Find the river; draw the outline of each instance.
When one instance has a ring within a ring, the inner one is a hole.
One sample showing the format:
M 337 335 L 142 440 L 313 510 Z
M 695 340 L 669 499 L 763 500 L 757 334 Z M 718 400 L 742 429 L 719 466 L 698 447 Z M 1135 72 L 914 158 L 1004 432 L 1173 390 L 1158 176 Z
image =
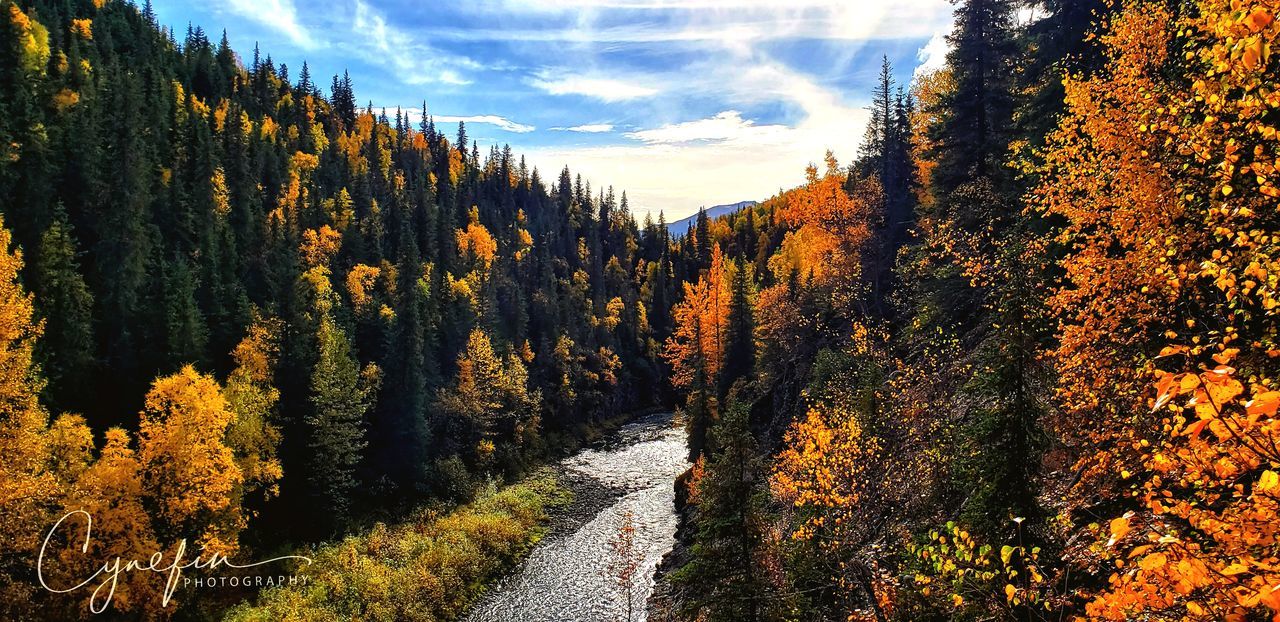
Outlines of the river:
M 645 621 L 645 604 L 652 591 L 654 568 L 674 544 L 677 519 L 674 509 L 674 479 L 688 467 L 684 431 L 674 424 L 670 413 L 647 416 L 625 425 L 597 447 L 581 451 L 555 465 L 562 482 L 575 493 L 574 503 L 554 517 L 547 535 L 519 568 L 490 589 L 465 620 L 469 622 L 611 622 L 627 620 L 627 599 L 610 574 L 610 559 L 617 559 L 612 546 L 628 514 L 634 527 L 633 559 L 638 565 L 631 593 L 631 622 Z

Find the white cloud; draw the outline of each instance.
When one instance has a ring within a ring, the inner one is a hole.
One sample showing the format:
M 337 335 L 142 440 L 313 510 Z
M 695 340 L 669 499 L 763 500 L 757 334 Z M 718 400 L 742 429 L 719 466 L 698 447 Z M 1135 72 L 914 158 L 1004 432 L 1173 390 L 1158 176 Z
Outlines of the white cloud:
M 701 42 L 716 44 L 731 40 L 760 41 L 783 39 L 870 40 L 885 37 L 889 25 L 895 38 L 929 37 L 942 23 L 950 23 L 951 0 L 794 0 L 783 2 L 776 0 L 556 0 L 479 0 L 468 5 L 473 11 L 494 16 L 574 17 L 576 27 L 477 30 L 444 27 L 433 31 L 434 36 L 472 40 L 532 40 L 586 43 Z M 661 20 L 644 19 L 645 12 L 666 13 Z
M 829 148 L 846 163 L 855 156 L 868 118 L 863 92 L 847 96 L 839 78 L 866 49 L 885 39 L 930 40 L 921 50 L 922 63 L 940 63 L 945 56 L 945 33 L 951 30 L 953 9 L 950 0 L 546 0 L 471 0 L 465 9 L 490 18 L 472 22 L 499 25 L 482 29 L 439 23 L 413 32 L 440 45 L 444 42 L 516 44 L 540 58 L 565 58 L 562 68 L 543 67 L 525 76 L 525 83 L 548 94 L 584 96 L 610 104 L 610 118 L 647 121 L 640 127 L 594 123 L 551 130 L 618 132 L 619 142 L 604 144 L 542 145 L 534 134 L 512 145 L 542 171 L 555 171 L 566 165 L 594 182 L 626 190 L 635 211 L 665 210 L 670 220 L 689 214 L 699 206 L 763 198 L 803 182 L 806 163 L 820 161 Z M 819 65 L 790 65 L 770 56 L 768 42 L 781 40 L 836 41 Z M 633 49 L 637 44 L 673 50 L 673 54 L 645 70 L 613 64 L 617 52 Z M 772 114 L 768 121 L 755 114 L 765 109 Z M 471 124 L 478 117 L 460 117 Z M 436 117 L 443 122 L 459 117 Z
M 942 68 L 946 62 L 946 56 L 950 50 L 950 45 L 946 38 L 948 30 L 938 30 L 931 38 L 917 53 L 916 57 L 919 63 L 914 72 L 915 76 L 925 75 Z
M 536 130 L 535 126 L 519 123 L 500 116 L 492 115 L 459 116 L 437 115 L 433 118 L 438 122 L 455 123 L 460 121 L 470 124 L 485 124 L 492 125 L 501 130 L 514 133 L 527 133 Z
M 743 119 L 738 111 L 728 110 L 709 118 L 664 125 L 657 128 L 625 133 L 626 137 L 650 144 L 666 144 L 671 145 L 700 142 L 748 141 L 755 142 L 775 142 L 784 136 L 789 128 L 782 125 L 771 125 L 759 126 L 751 119 Z
M 615 127 L 611 124 L 599 123 L 601 124 L 587 124 L 569 127 L 553 127 L 548 129 L 554 131 L 565 131 L 583 133 L 605 133 L 612 132 Z
M 576 75 L 553 76 L 549 71 L 542 71 L 535 77 L 528 80 L 529 84 L 552 95 L 580 95 L 608 102 L 618 102 L 652 96 L 658 93 L 658 89 L 614 79 Z
M 730 63 L 716 62 L 697 88 L 719 86 L 724 95 L 738 100 L 783 101 L 799 108 L 802 116 L 793 124 L 761 124 L 731 109 L 707 118 L 669 123 L 625 133 L 633 142 L 618 145 L 520 148 L 541 170 L 557 170 L 565 165 L 597 183 L 606 183 L 627 191 L 632 209 L 638 212 L 664 210 L 669 220 L 687 216 L 699 206 L 764 199 L 783 189 L 803 183 L 805 164 L 820 160 L 829 148 L 848 162 L 859 143 L 869 114 L 863 106 L 845 103 L 837 94 L 804 75 L 755 51 L 747 51 Z
M 359 37 L 354 44 L 354 50 L 372 62 L 389 63 L 403 81 L 413 85 L 436 83 L 462 85 L 471 83 L 459 73 L 460 69 L 476 69 L 479 65 L 469 59 L 449 54 L 420 43 L 411 34 L 388 23 L 387 19 L 362 0 L 354 0 L 354 13 L 350 31 Z M 234 0 L 240 2 L 249 2 L 255 0 Z
M 295 44 L 305 49 L 315 48 L 315 43 L 308 30 L 299 24 L 296 8 L 291 0 L 230 0 L 228 6 L 236 14 L 277 30 L 286 36 Z

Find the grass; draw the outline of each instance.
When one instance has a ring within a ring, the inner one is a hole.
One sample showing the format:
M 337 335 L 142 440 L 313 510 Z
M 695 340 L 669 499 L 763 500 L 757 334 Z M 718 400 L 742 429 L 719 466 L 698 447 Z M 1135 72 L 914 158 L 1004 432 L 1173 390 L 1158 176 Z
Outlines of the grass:
M 391 527 L 378 522 L 366 533 L 350 536 L 336 543 L 321 545 L 309 555 L 315 563 L 297 572 L 308 576 L 307 585 L 268 589 L 259 594 L 256 604 L 244 603 L 232 609 L 224 619 L 228 622 L 316 622 L 356 620 L 380 621 L 441 622 L 457 619 L 477 600 L 487 585 L 522 559 L 543 535 L 548 508 L 568 503 L 570 495 L 546 468 L 519 482 L 499 489 L 491 485 L 474 500 L 445 513 L 424 509 L 413 519 Z

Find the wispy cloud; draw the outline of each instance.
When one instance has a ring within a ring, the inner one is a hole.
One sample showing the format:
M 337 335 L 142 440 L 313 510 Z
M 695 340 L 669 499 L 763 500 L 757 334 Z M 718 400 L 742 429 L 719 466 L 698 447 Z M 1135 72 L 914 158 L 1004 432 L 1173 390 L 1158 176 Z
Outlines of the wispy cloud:
M 355 0 L 351 31 L 356 37 L 353 48 L 371 61 L 389 64 L 397 71 L 399 78 L 412 85 L 435 83 L 458 85 L 470 84 L 470 80 L 463 77 L 461 70 L 479 68 L 479 64 L 465 57 L 447 53 L 419 42 L 413 35 L 388 23 L 387 19 L 362 0 Z M 234 0 L 238 2 L 250 2 L 256 0 Z
M 305 49 L 315 48 L 315 41 L 308 30 L 299 23 L 296 8 L 291 0 L 229 0 L 228 7 L 232 12 L 278 31 L 283 34 L 294 44 Z
M 612 132 L 615 127 L 611 124 L 602 124 L 587 124 L 569 127 L 557 127 L 547 128 L 553 131 L 563 131 L 583 133 L 605 133 Z
M 739 111 L 729 110 L 704 119 L 664 125 L 657 128 L 626 133 L 625 136 L 645 143 L 673 145 L 700 142 L 748 141 L 765 142 L 772 142 L 784 134 L 789 129 L 782 125 L 756 125 L 753 120 L 743 119 Z
M 633 210 L 655 212 L 663 209 L 671 219 L 687 215 L 699 206 L 765 198 L 780 190 L 803 182 L 805 163 L 818 161 L 829 148 L 848 161 L 860 140 L 869 115 L 863 106 L 844 102 L 836 91 L 756 50 L 738 50 L 732 62 L 719 63 L 720 69 L 702 77 L 698 89 L 718 85 L 724 95 L 743 101 L 755 98 L 772 102 L 780 98 L 801 110 L 801 117 L 795 123 L 761 123 L 732 108 L 705 118 L 663 124 L 622 134 L 631 141 L 623 144 L 522 149 L 539 168 L 554 170 L 566 164 L 590 178 L 604 180 L 628 191 Z
M 433 28 L 432 36 L 470 40 L 496 40 L 557 41 L 579 43 L 722 42 L 727 40 L 764 41 L 784 39 L 828 40 L 870 40 L 894 37 L 905 38 L 929 37 L 941 24 L 950 23 L 951 0 L 793 0 L 785 2 L 770 0 L 561 0 L 489 0 L 469 3 L 470 10 L 489 16 L 524 16 L 552 27 L 485 29 Z M 554 20 L 571 17 L 572 28 Z M 513 23 L 527 23 L 531 20 L 516 19 Z M 891 23 L 891 32 L 884 27 Z
M 954 14 L 951 0 L 464 0 L 433 0 L 429 9 L 414 0 L 345 0 L 299 13 L 303 0 L 224 0 L 235 8 L 236 21 L 269 24 L 273 31 L 262 43 L 308 44 L 313 73 L 351 72 L 363 94 L 375 102 L 411 102 L 407 116 L 418 117 L 423 99 L 450 115 L 435 115 L 436 122 L 476 124 L 472 139 L 499 143 L 507 141 L 545 171 L 566 165 L 596 181 L 627 189 L 634 209 L 664 209 L 675 218 L 701 205 L 760 198 L 803 181 L 804 165 L 831 149 L 848 162 L 861 140 L 867 119 L 867 92 L 856 81 L 873 77 L 883 50 L 899 65 L 937 66 L 943 61 Z M 155 0 L 196 8 L 184 0 Z
M 434 116 L 435 121 L 449 123 L 464 122 L 470 124 L 485 124 L 492 125 L 501 130 L 514 133 L 526 133 L 533 132 L 536 128 L 535 126 L 519 123 L 501 116 L 493 115 L 459 116 L 443 115 Z
M 543 70 L 529 80 L 529 84 L 552 95 L 578 95 L 597 99 L 608 102 L 617 102 L 653 96 L 659 93 L 658 89 L 635 83 L 609 78 L 578 75 L 555 75 L 550 71 Z

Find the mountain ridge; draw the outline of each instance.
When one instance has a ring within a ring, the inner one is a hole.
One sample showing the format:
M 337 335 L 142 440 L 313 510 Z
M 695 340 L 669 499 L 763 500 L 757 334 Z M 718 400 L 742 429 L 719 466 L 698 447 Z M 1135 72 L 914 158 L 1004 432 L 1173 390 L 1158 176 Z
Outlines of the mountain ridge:
M 718 205 L 702 209 L 687 217 L 667 224 L 667 231 L 673 235 L 685 235 L 691 230 L 698 218 L 698 213 L 705 210 L 707 217 L 711 219 L 738 211 L 744 208 L 757 205 L 759 201 L 748 200 L 735 203 Z

